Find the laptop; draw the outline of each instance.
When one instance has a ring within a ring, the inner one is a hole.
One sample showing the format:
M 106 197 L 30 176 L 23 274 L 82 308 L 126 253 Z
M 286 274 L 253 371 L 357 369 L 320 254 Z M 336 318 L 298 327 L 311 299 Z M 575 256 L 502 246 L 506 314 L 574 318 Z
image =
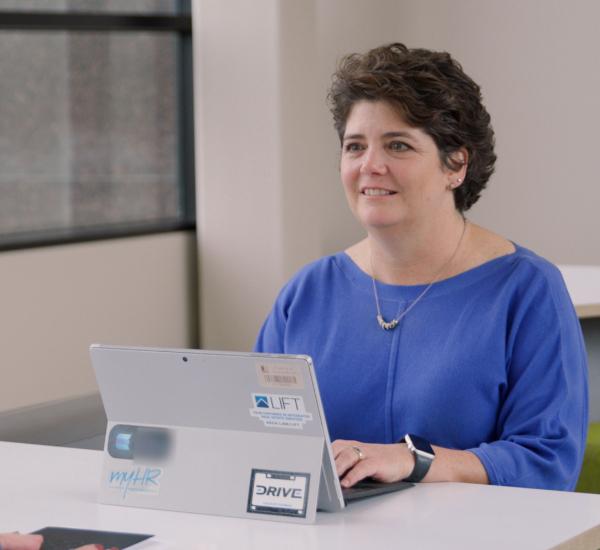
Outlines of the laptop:
M 390 484 L 367 482 L 343 491 L 336 474 L 329 436 L 312 361 L 309 356 L 123 347 L 94 344 L 89 350 L 108 420 L 100 495 L 103 503 L 232 516 L 303 522 L 314 522 L 316 509 L 333 512 L 342 510 L 348 501 L 404 489 L 414 485 L 406 482 Z

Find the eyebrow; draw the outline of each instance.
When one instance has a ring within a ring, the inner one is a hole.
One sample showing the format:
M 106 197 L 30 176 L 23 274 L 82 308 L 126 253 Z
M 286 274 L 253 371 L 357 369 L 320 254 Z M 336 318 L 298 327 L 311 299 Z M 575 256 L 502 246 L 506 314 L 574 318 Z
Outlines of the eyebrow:
M 394 131 L 390 132 L 383 133 L 383 138 L 402 137 L 410 138 L 414 139 L 414 136 L 410 132 L 402 131 Z M 355 139 L 364 139 L 364 134 L 350 134 L 343 136 L 343 141 Z

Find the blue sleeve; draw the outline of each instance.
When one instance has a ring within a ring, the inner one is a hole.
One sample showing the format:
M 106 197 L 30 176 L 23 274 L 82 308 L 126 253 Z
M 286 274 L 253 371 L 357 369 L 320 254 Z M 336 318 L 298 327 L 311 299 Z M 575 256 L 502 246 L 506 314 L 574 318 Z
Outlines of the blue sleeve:
M 587 371 L 586 353 L 579 323 L 560 273 L 553 266 L 544 277 L 528 285 L 518 299 L 508 332 L 507 347 L 507 381 L 497 418 L 497 440 L 469 450 L 478 456 L 486 470 L 491 484 L 571 490 L 575 487 L 582 461 L 586 438 L 588 414 Z
M 286 319 L 284 301 L 285 287 L 278 297 L 272 309 L 259 332 L 254 348 L 254 352 L 275 353 L 285 353 L 285 346 L 284 342 Z

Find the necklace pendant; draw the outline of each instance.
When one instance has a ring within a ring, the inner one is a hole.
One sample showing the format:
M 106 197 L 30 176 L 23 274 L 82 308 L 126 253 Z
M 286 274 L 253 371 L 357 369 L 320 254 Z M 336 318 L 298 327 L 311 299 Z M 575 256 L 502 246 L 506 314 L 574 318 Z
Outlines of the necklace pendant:
M 387 331 L 395 329 L 399 322 L 399 320 L 397 319 L 393 319 L 392 321 L 386 322 L 382 316 L 381 315 L 377 315 L 377 319 L 378 323 L 382 329 Z

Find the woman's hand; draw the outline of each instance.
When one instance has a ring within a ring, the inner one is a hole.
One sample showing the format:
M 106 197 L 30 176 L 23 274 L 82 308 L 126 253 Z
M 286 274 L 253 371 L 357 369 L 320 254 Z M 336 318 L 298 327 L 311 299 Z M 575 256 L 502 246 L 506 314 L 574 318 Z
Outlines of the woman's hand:
M 42 547 L 43 539 L 42 535 L 32 534 L 6 533 L 4 534 L 0 534 L 0 550 L 38 550 Z M 90 544 L 80 547 L 74 550 L 102 550 L 105 548 L 101 545 Z M 118 550 L 116 547 L 110 550 Z
M 5 533 L 0 535 L 0 550 L 40 550 L 44 538 L 40 535 L 13 533 Z
M 340 478 L 342 487 L 350 487 L 362 479 L 369 477 L 382 482 L 393 482 L 402 480 L 410 475 L 414 467 L 414 458 L 405 443 L 388 444 L 375 444 L 344 440 L 337 440 L 332 443 L 332 447 L 337 473 Z
M 374 444 L 345 440 L 337 440 L 332 443 L 333 454 L 335 459 L 337 473 L 343 487 L 350 487 L 359 481 L 367 477 L 371 477 L 378 481 L 385 482 L 392 482 L 405 479 L 412 473 L 415 463 L 414 457 L 405 443 L 387 444 Z M 426 476 L 422 481 L 431 482 L 448 481 L 487 484 L 489 483 L 487 472 L 478 457 L 470 451 L 456 450 L 433 446 L 435 453 L 435 458 Z

